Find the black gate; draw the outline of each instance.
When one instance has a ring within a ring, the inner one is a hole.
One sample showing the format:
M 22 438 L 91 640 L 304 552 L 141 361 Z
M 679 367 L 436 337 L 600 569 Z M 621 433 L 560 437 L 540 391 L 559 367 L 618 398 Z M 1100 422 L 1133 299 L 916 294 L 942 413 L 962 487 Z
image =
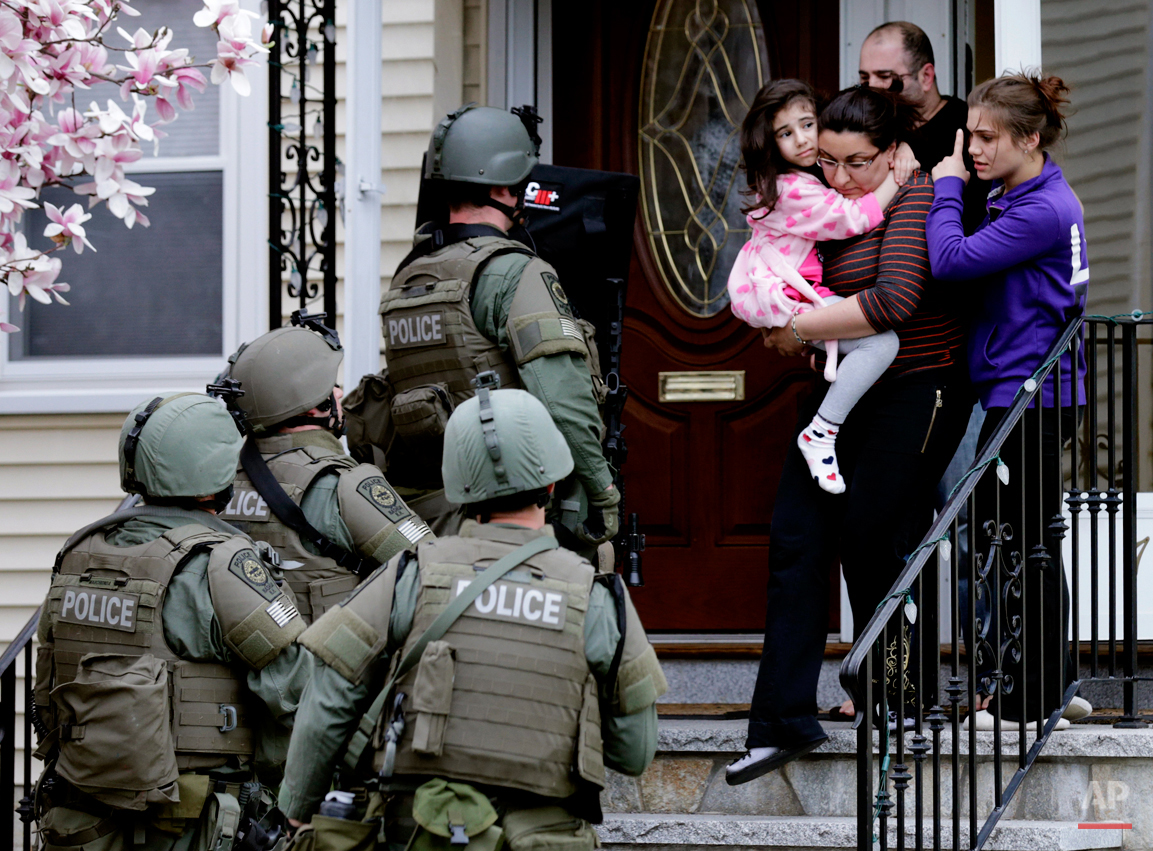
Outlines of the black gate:
M 279 328 L 285 308 L 282 303 L 286 275 L 288 295 L 302 311 L 320 299 L 323 310 L 333 322 L 336 315 L 335 223 L 340 165 L 336 155 L 336 47 L 335 0 L 268 0 L 269 19 L 277 29 L 269 57 L 269 275 L 269 328 Z
M 857 791 L 858 849 L 983 848 L 1083 682 L 1108 682 L 1120 687 L 1123 705 L 1114 727 L 1146 727 L 1150 708 L 1138 703 L 1137 590 L 1138 344 L 1150 344 L 1153 316 L 1137 314 L 1078 317 L 1070 322 L 983 447 L 842 664 L 840 679 L 858 709 Z M 951 576 L 948 681 L 936 696 L 937 635 L 918 637 L 915 612 L 936 601 L 922 598 L 921 573 L 939 565 Z M 963 725 L 981 695 L 996 697 L 984 722 L 992 725 L 992 741 L 978 741 L 977 723 Z M 1085 399 L 1069 398 L 1069 364 L 1085 363 Z M 1054 411 L 1052 388 L 1064 388 L 1063 417 Z M 1089 640 L 1082 641 L 1081 602 L 1087 602 Z M 982 779 L 976 765 L 991 757 L 992 779 Z M 1072 543 L 1070 560 L 1063 562 L 1061 544 L 1067 535 Z M 1064 603 L 1049 595 L 1064 595 L 1061 573 L 1067 576 L 1068 598 Z M 1002 783 L 1002 767 L 1016 766 L 1011 778 Z M 1080 551 L 1087 535 L 1088 559 Z

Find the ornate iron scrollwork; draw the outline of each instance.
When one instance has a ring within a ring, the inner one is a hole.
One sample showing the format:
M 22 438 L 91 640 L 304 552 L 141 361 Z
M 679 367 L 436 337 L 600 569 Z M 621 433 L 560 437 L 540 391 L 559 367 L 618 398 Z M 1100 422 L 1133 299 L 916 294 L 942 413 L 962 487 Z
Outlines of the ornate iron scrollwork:
M 755 94 L 767 78 L 767 58 L 761 23 L 755 3 L 745 0 L 660 0 L 654 12 L 646 45 L 640 102 L 639 139 L 643 219 L 652 254 L 669 293 L 690 314 L 703 317 L 714 315 L 728 304 L 726 284 L 729 271 L 749 232 L 741 207 L 739 128 Z
M 303 310 L 319 299 L 327 316 L 336 317 L 335 221 L 340 164 L 336 156 L 335 106 L 336 102 L 335 0 L 267 0 L 269 19 L 276 27 L 276 38 L 269 57 L 269 168 L 270 328 L 282 325 L 284 290 Z

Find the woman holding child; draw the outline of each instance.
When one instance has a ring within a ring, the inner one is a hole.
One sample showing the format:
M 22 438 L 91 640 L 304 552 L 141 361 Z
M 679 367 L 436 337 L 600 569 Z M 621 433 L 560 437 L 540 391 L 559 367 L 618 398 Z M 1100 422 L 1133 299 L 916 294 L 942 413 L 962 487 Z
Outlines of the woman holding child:
M 864 627 L 924 531 L 922 508 L 957 446 L 971 410 L 971 396 L 960 360 L 962 333 L 930 271 L 924 224 L 934 197 L 930 176 L 916 170 L 893 195 L 884 188 L 897 159 L 899 144 L 913 128 L 914 109 L 898 96 L 860 86 L 840 93 L 817 117 L 811 89 L 781 98 L 797 81 L 773 81 L 759 93 L 743 125 L 742 146 L 750 184 L 761 204 L 748 216 L 757 241 L 761 218 L 770 229 L 773 207 L 765 203 L 767 182 L 794 175 L 811 188 L 815 163 L 835 196 L 827 199 L 833 212 L 840 206 L 846 238 L 822 243 L 818 261 L 792 247 L 785 261 L 811 284 L 817 274 L 824 307 L 811 300 L 782 323 L 744 319 L 763 326 L 767 346 L 785 355 L 805 355 L 811 341 L 837 341 L 843 354 L 836 383 L 826 384 L 802 405 L 796 428 L 798 446 L 787 454 L 771 528 L 766 638 L 751 709 L 746 754 L 727 768 L 730 785 L 749 781 L 818 746 L 827 738 L 816 718 L 817 685 L 827 637 L 828 567 L 840 557 L 857 627 Z M 796 281 L 770 251 L 790 226 L 786 222 L 749 249 L 767 256 L 762 268 L 747 259 L 749 289 L 734 306 L 770 301 L 780 280 Z M 895 331 L 899 346 L 888 362 L 854 365 L 849 360 L 866 344 L 845 344 L 880 336 Z M 824 403 L 847 374 L 861 392 L 830 407 Z M 821 485 L 825 467 L 836 467 L 845 491 Z M 730 280 L 731 294 L 744 283 Z
M 915 171 L 886 206 L 881 224 L 866 221 L 862 234 L 825 245 L 824 264 L 781 268 L 780 258 L 755 245 L 768 259 L 761 268 L 746 260 L 750 289 L 733 309 L 749 321 L 748 299 L 758 294 L 762 302 L 791 273 L 822 276 L 816 299 L 794 286 L 799 296 L 785 321 L 765 322 L 766 345 L 786 355 L 803 354 L 810 340 L 840 341 L 843 371 L 854 350 L 844 343 L 895 330 L 899 350 L 878 380 L 849 402 L 844 420 L 835 423 L 825 402 L 833 391 L 818 392 L 798 419 L 798 451 L 789 450 L 771 528 L 769 593 L 765 644 L 752 704 L 746 753 L 727 768 L 729 784 L 745 783 L 819 746 L 827 738 L 816 719 L 815 695 L 825 640 L 828 563 L 839 555 L 858 627 L 865 625 L 922 533 L 915 508 L 942 473 L 966 425 L 970 377 L 988 415 L 980 440 L 986 443 L 1067 323 L 1083 312 L 1088 271 L 1081 207 L 1057 166 L 1045 151 L 1063 131 L 1066 85 L 1057 78 L 1016 73 L 984 83 L 969 96 L 969 152 L 981 177 L 994 181 L 986 220 L 967 238 L 961 224 L 961 191 L 969 177 L 961 157 L 963 136 L 959 131 L 955 151 L 927 175 Z M 839 94 L 820 115 L 816 159 L 829 186 L 849 204 L 878 202 L 908 123 L 904 104 L 889 94 L 858 87 Z M 1044 451 L 1021 454 L 1022 434 L 1010 435 L 1001 454 L 1026 484 L 1027 518 L 1017 502 L 1002 506 L 1000 520 L 1016 529 L 1022 554 L 1043 543 L 1059 566 L 1060 545 L 1044 521 L 1060 513 L 1060 435 L 1071 436 L 1077 405 L 1084 402 L 1084 361 L 1074 366 L 1066 354 L 1061 363 L 1062 386 L 1049 379 L 1039 395 L 1042 412 L 1019 423 L 1026 444 Z M 1037 634 L 1020 661 L 1005 660 L 1005 678 L 986 681 L 980 690 L 994 695 L 994 710 L 1010 721 L 1045 716 L 1057 708 L 1074 673 L 1064 654 L 1039 652 L 1041 635 L 1067 635 L 1068 593 L 1059 567 L 1028 588 L 1023 605 Z M 763 88 L 746 120 L 743 138 L 750 187 L 762 188 L 766 161 L 782 172 L 810 165 L 786 139 L 813 126 L 794 120 L 799 109 L 765 109 L 780 81 Z M 960 365 L 961 329 L 942 298 L 944 287 L 967 287 L 977 309 L 968 341 L 967 365 Z M 822 464 L 839 465 L 844 494 L 819 483 Z M 747 144 L 757 126 L 771 129 L 769 159 Z M 758 215 L 771 227 L 773 205 L 760 190 L 761 211 L 749 214 L 756 241 Z M 824 441 L 828 455 L 812 452 L 814 437 Z M 978 506 L 992 504 L 996 495 L 978 492 Z M 996 489 L 996 477 L 986 476 L 981 489 Z M 854 382 L 866 372 L 853 365 Z

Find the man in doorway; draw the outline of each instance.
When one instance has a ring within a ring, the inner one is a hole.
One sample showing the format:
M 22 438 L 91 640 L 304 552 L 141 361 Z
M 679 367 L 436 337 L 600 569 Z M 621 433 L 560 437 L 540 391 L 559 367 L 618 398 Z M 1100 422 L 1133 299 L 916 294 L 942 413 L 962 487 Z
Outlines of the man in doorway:
M 920 163 L 921 170 L 928 172 L 945 157 L 952 153 L 958 129 L 966 130 L 968 107 L 962 98 L 940 95 L 932 45 L 928 36 L 919 26 L 906 21 L 891 21 L 876 27 L 866 38 L 861 47 L 858 75 L 862 84 L 902 94 L 916 105 L 921 121 L 915 136 L 908 141 Z M 984 218 L 986 197 L 990 188 L 987 182 L 978 180 L 967 150 L 964 157 L 971 176 L 964 194 L 963 224 L 966 234 L 972 233 Z
M 967 139 L 968 105 L 962 98 L 941 95 L 938 85 L 932 43 L 921 27 L 907 21 L 891 21 L 875 27 L 860 47 L 859 78 L 862 84 L 899 93 L 914 103 L 922 121 L 909 142 L 922 170 L 928 172 L 954 150 L 957 129 L 965 131 Z M 961 477 L 973 462 L 978 447 L 977 440 L 985 412 L 975 403 L 966 432 L 937 490 L 935 502 L 938 508 L 942 506 Z M 964 155 L 970 178 L 964 191 L 962 223 L 966 234 L 973 233 L 985 217 L 989 183 L 978 179 L 966 143 Z M 935 652 L 936 612 L 927 612 L 921 623 L 926 655 Z M 961 318 L 967 317 L 968 301 L 959 298 L 951 301 Z M 961 564 L 967 563 L 967 534 L 961 534 L 959 543 Z M 924 591 L 931 596 L 936 595 L 936 583 L 930 579 Z M 852 714 L 852 702 L 847 700 L 840 709 L 843 714 Z M 961 530 L 967 529 L 967 509 L 960 517 Z

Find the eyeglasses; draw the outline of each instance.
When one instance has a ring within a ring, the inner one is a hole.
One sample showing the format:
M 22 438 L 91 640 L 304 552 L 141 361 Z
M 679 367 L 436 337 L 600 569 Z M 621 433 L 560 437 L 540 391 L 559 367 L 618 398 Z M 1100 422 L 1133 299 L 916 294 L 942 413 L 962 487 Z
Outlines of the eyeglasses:
M 838 166 L 844 166 L 849 173 L 861 172 L 868 168 L 879 157 L 879 152 L 869 159 L 864 161 L 843 162 L 819 156 L 816 161 L 823 168 L 834 172 Z
M 920 69 L 911 73 L 904 73 L 888 70 L 876 72 L 870 75 L 862 73 L 860 77 L 860 84 L 866 86 L 870 85 L 870 77 L 875 77 L 884 84 L 878 88 L 885 89 L 893 93 L 899 94 L 903 92 L 905 78 L 915 79 L 919 73 Z

